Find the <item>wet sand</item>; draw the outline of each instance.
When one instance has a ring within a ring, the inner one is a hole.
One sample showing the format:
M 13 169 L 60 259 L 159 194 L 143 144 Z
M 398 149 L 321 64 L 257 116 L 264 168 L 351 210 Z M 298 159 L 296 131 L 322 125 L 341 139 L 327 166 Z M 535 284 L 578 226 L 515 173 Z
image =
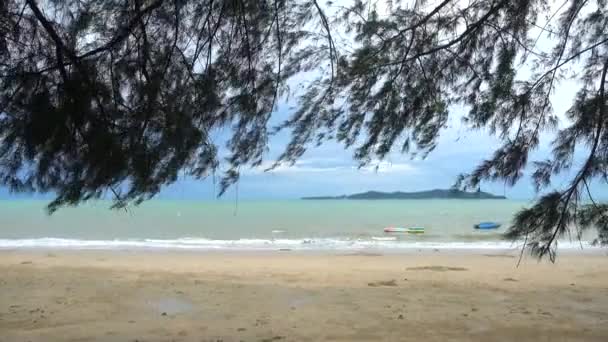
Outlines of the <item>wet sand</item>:
M 517 256 L 514 252 L 505 254 L 428 253 L 419 255 L 385 255 L 373 254 L 317 255 L 280 252 L 258 254 L 248 253 L 204 253 L 124 251 L 17 251 L 0 251 L 0 342 L 25 341 L 357 341 L 608 341 L 608 257 L 604 255 L 561 255 L 556 264 L 527 259 L 516 269 Z

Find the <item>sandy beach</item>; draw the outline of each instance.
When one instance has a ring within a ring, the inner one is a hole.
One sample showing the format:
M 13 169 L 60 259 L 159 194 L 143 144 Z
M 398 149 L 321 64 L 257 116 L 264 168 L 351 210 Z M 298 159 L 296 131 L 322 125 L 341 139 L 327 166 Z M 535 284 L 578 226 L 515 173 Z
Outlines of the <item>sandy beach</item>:
M 266 253 L 206 253 L 123 251 L 14 251 L 0 251 L 0 341 L 281 341 L 608 341 L 608 258 L 604 255 L 561 255 L 555 265 L 526 258 L 518 269 L 516 252 L 494 254 L 434 253 L 407 255 L 350 254 L 338 255 L 282 252 Z

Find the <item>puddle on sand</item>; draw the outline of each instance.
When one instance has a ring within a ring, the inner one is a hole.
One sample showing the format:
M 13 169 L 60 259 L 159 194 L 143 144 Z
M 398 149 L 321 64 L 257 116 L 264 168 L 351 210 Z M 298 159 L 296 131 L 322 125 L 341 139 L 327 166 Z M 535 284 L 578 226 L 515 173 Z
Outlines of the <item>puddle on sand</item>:
M 194 306 L 191 302 L 182 299 L 171 297 L 164 297 L 157 300 L 147 300 L 148 304 L 156 311 L 160 314 L 165 313 L 168 315 L 172 315 L 187 312 L 193 310 Z

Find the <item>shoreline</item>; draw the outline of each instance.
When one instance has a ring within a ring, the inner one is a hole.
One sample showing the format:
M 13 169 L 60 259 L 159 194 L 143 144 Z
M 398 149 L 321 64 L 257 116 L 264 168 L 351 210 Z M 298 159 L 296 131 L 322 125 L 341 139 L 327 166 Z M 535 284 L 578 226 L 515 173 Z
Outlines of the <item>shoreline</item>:
M 125 250 L 154 252 L 159 251 L 177 252 L 182 251 L 197 253 L 261 253 L 286 252 L 308 254 L 325 254 L 330 255 L 348 253 L 404 254 L 408 255 L 433 253 L 468 254 L 493 253 L 521 253 L 523 242 L 484 240 L 471 242 L 465 241 L 383 240 L 372 240 L 358 239 L 354 240 L 330 238 L 308 239 L 254 239 L 216 240 L 197 238 L 157 239 L 88 240 L 57 238 L 35 238 L 31 239 L 0 239 L 0 252 L 10 250 L 34 251 L 38 250 L 75 251 L 120 251 Z M 558 253 L 562 254 L 601 255 L 608 255 L 608 248 L 593 244 L 587 241 L 558 241 Z
M 42 253 L 113 253 L 156 254 L 197 255 L 201 256 L 208 255 L 286 255 L 319 256 L 354 255 L 363 255 L 367 254 L 393 256 L 462 255 L 468 256 L 493 255 L 508 255 L 534 258 L 527 250 L 522 251 L 522 246 L 508 248 L 500 247 L 486 248 L 464 247 L 455 248 L 449 247 L 433 247 L 381 248 L 358 248 L 346 249 L 312 248 L 308 249 L 271 247 L 265 248 L 198 248 L 150 247 L 113 247 L 109 248 L 65 247 L 51 247 L 37 246 L 35 247 L 0 247 L 0 254 L 11 253 L 37 254 Z M 577 256 L 608 256 L 608 247 L 595 246 L 582 248 L 572 247 L 558 247 L 556 255 Z
M 26 248 L 0 248 L 0 255 L 8 253 L 36 254 L 77 254 L 81 253 L 86 254 L 139 254 L 162 255 L 223 256 L 282 256 L 286 255 L 307 256 L 409 256 L 417 257 L 434 256 L 469 256 L 473 257 L 484 256 L 500 256 L 521 257 L 535 260 L 538 259 L 527 251 L 522 252 L 521 248 L 489 248 L 485 249 L 473 248 L 428 248 L 380 249 L 361 249 L 341 250 L 319 249 L 225 249 L 198 249 L 176 248 L 113 248 L 109 249 L 99 248 L 60 248 L 38 247 L 28 247 Z M 573 248 L 558 248 L 557 256 L 590 256 L 608 257 L 608 247 L 579 249 Z

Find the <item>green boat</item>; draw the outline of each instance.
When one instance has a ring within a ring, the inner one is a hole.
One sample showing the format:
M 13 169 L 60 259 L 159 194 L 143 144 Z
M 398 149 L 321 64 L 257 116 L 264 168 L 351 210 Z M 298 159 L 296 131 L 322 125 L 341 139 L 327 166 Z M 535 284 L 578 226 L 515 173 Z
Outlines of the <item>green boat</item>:
M 424 227 L 388 227 L 384 229 L 385 234 L 386 233 L 401 233 L 418 234 L 422 234 L 426 231 Z

